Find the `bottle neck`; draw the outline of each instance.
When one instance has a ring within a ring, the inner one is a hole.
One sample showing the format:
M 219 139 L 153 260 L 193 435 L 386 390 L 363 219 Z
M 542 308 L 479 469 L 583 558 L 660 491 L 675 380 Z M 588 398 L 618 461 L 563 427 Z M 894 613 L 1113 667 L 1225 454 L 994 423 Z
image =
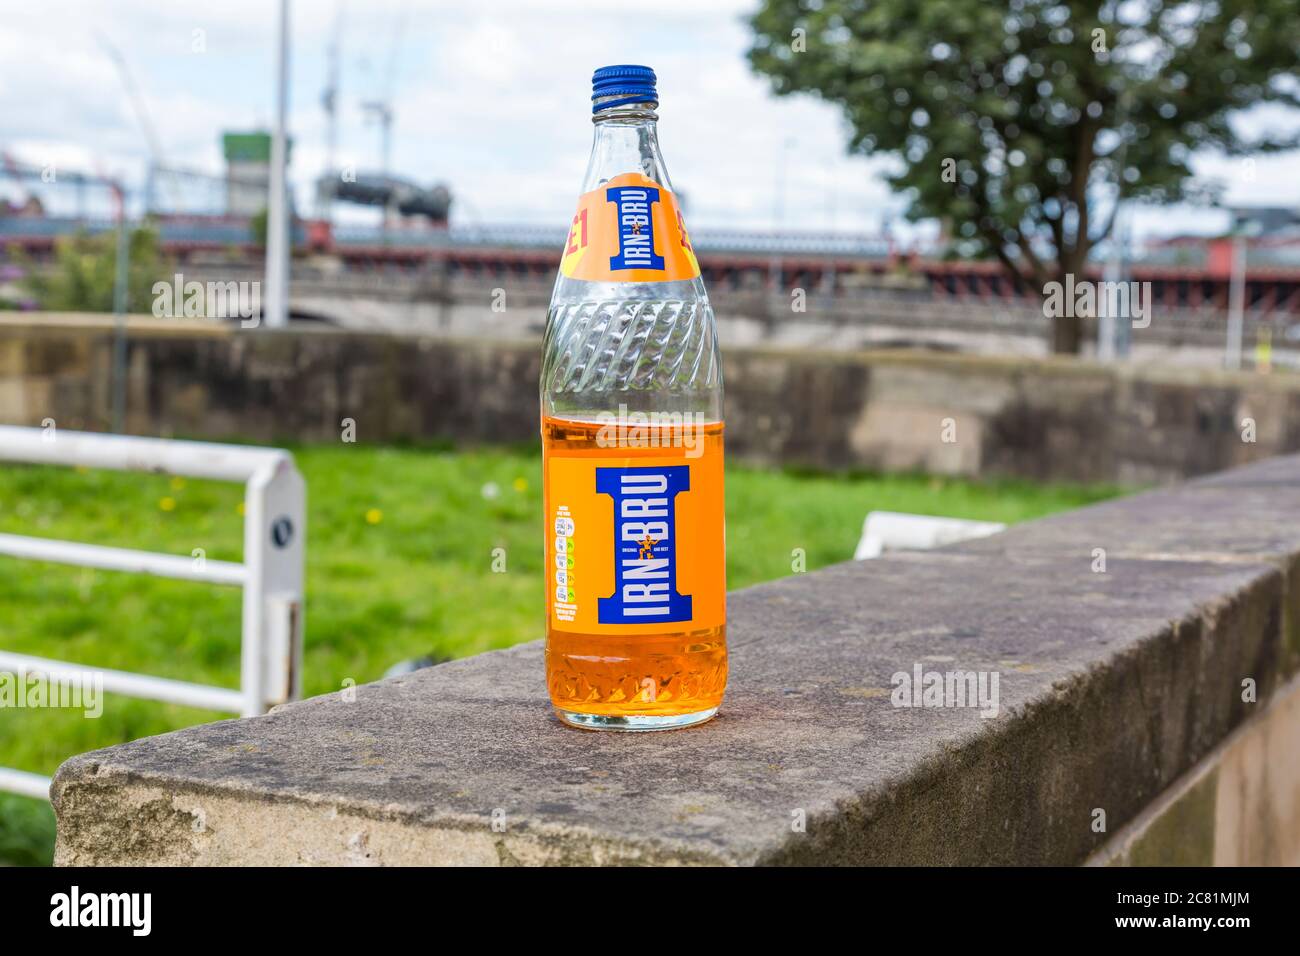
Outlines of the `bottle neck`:
M 625 173 L 640 173 L 671 191 L 667 172 L 659 147 L 657 135 L 657 115 L 651 102 L 614 107 L 593 114 L 594 134 L 592 150 L 583 187 L 583 193 L 597 188 L 605 182 Z

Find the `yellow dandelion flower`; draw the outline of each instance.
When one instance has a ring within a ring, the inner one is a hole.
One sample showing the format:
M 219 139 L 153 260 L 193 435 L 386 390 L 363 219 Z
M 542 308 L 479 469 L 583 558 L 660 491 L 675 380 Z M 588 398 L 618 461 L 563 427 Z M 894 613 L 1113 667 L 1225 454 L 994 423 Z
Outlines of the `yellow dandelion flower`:
M 528 483 L 526 479 L 522 477 L 517 477 L 513 482 L 513 488 L 518 492 L 522 493 L 528 490 Z
M 170 512 L 175 510 L 176 506 L 176 502 L 174 498 L 168 496 L 162 498 L 159 502 L 160 509 L 165 512 Z
M 381 510 L 376 508 L 372 508 L 367 511 L 365 517 L 366 522 L 371 525 L 378 525 L 383 519 L 383 514 Z

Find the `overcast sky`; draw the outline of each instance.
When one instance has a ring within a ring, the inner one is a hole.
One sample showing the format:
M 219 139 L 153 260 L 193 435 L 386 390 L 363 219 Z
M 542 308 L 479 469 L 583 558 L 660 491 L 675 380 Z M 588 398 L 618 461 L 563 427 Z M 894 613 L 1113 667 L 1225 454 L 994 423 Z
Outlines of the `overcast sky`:
M 393 171 L 425 183 L 444 181 L 454 190 L 456 221 L 563 224 L 571 214 L 590 146 L 590 73 L 595 66 L 625 62 L 650 64 L 659 73 L 661 143 L 677 189 L 687 194 L 693 227 L 772 229 L 780 205 L 785 229 L 873 232 L 902 208 L 880 179 L 882 160 L 845 156 L 845 131 L 837 109 L 810 98 L 776 99 L 743 59 L 750 37 L 743 18 L 757 0 L 657 0 L 654 4 L 605 0 L 352 0 L 344 4 L 338 161 L 365 170 L 380 166 L 380 130 L 366 122 L 360 103 L 390 94 L 395 112 Z M 138 183 L 149 152 L 120 77 L 100 38 L 120 49 L 135 79 L 169 164 L 221 172 L 220 132 L 264 127 L 272 117 L 276 4 L 270 0 L 39 0 L 0 0 L 0 148 L 30 163 L 126 175 Z M 300 204 L 310 210 L 309 182 L 325 165 L 325 115 L 319 103 L 327 72 L 326 54 L 339 5 L 338 0 L 293 0 L 290 129 L 295 142 L 291 174 Z M 1253 164 L 1203 157 L 1197 172 L 1224 180 L 1230 203 L 1300 205 L 1300 156 L 1289 154 Z M 1215 231 L 1225 221 L 1216 214 L 1187 210 L 1140 214 L 1138 231 Z M 788 162 L 783 203 L 776 199 L 782 153 Z

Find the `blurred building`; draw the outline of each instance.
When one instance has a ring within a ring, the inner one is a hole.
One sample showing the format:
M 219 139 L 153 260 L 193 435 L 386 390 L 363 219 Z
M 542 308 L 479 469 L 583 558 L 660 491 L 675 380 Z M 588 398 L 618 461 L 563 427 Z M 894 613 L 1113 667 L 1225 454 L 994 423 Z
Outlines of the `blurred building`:
M 248 132 L 229 132 L 222 135 L 223 151 L 226 162 L 226 216 L 253 217 L 268 208 L 271 144 L 271 134 L 263 131 Z M 291 147 L 291 141 L 285 145 L 287 149 Z
M 0 216 L 7 216 L 19 218 L 44 218 L 46 214 L 43 203 L 36 195 L 29 195 L 17 203 L 12 203 L 7 200 L 0 201 Z
M 1229 207 L 1233 218 L 1231 231 L 1256 236 L 1275 236 L 1279 235 L 1300 236 L 1300 209 L 1284 207 Z

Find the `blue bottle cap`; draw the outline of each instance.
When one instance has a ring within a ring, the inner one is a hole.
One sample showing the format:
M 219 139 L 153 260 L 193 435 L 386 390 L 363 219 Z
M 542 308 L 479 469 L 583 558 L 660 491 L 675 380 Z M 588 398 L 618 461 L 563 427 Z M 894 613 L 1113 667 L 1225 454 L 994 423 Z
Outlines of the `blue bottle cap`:
M 650 67 L 637 65 L 611 65 L 594 70 L 592 81 L 593 87 L 593 113 L 637 103 L 658 103 L 655 72 Z M 599 103 L 595 101 L 609 97 L 617 97 Z

